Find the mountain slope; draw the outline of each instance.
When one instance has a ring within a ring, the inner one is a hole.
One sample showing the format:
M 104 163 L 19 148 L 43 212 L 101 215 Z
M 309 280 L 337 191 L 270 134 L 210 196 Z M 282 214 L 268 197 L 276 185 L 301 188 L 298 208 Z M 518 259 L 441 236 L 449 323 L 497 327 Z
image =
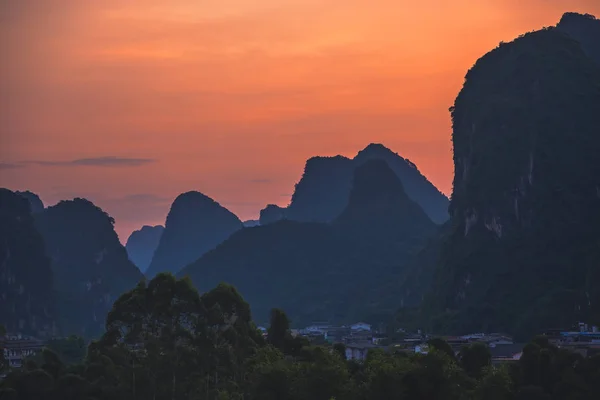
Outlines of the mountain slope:
M 369 160 L 377 159 L 386 161 L 402 183 L 409 198 L 419 204 L 430 218 L 438 225 L 448 220 L 448 198 L 444 195 L 422 175 L 413 163 L 393 152 L 381 144 L 370 144 L 352 159 L 341 156 L 329 157 L 313 157 L 306 162 L 303 175 L 296 185 L 290 205 L 286 208 L 275 208 L 270 206 L 261 211 L 263 224 L 284 218 L 292 220 L 308 222 L 330 222 L 340 215 L 348 203 L 348 199 L 352 185 L 353 174 L 355 169 Z
M 31 212 L 33 213 L 37 213 L 43 211 L 44 207 L 43 203 L 38 195 L 30 191 L 17 191 L 15 193 L 27 199 L 30 205 Z
M 558 29 L 566 33 L 579 42 L 588 56 L 600 64 L 600 20 L 593 16 L 588 14 L 583 15 L 576 13 L 565 13 L 557 26 Z
M 237 216 L 209 197 L 201 193 L 192 191 L 179 195 L 173 203 L 166 220 L 165 228 L 147 272 L 148 277 L 152 277 L 161 272 L 171 272 L 175 273 L 188 264 L 194 261 L 229 237 L 233 233 L 241 229 L 243 225 Z
M 50 259 L 46 256 L 43 239 L 35 227 L 28 200 L 22 196 L 7 189 L 1 188 L 0 194 L 0 320 L 9 333 L 21 333 L 39 336 L 52 335 L 54 330 L 54 302 L 52 288 L 53 276 L 50 264 Z
M 302 178 L 296 185 L 291 201 L 285 213 L 286 218 L 297 221 L 312 222 L 329 222 L 339 215 L 347 204 L 352 182 L 352 176 L 354 165 L 350 159 L 340 156 L 334 157 L 314 157 L 307 160 Z
M 392 170 L 397 175 L 405 189 L 407 195 L 421 207 L 433 222 L 437 224 L 441 224 L 448 220 L 449 216 L 448 211 L 449 199 L 443 194 L 430 182 L 420 172 L 415 164 L 380 144 L 371 144 L 358 153 L 353 160 L 356 165 L 361 165 L 365 162 L 372 159 L 380 159 L 386 161 Z
M 125 246 L 130 260 L 139 268 L 142 273 L 146 272 L 150 264 L 155 251 L 159 243 L 161 237 L 164 230 L 163 226 L 158 225 L 156 226 L 144 226 L 139 230 L 134 231 L 129 237 Z
M 51 258 L 57 299 L 57 309 L 61 330 L 67 334 L 77 334 L 89 337 L 97 335 L 103 331 L 105 318 L 115 298 L 134 287 L 143 277 L 139 270 L 129 260 L 125 249 L 121 244 L 113 227 L 114 221 L 111 217 L 88 200 L 77 198 L 69 201 L 63 201 L 35 215 L 36 226 L 44 238 L 47 254 Z
M 403 265 L 435 229 L 435 225 L 416 204 L 405 195 L 401 183 L 385 162 L 372 161 L 356 169 L 349 203 L 344 212 L 330 224 L 281 221 L 238 232 L 218 247 L 181 271 L 180 275 L 189 275 L 200 290 L 207 290 L 222 281 L 235 285 L 250 303 L 259 322 L 267 321 L 271 307 L 282 307 L 298 325 L 317 319 L 348 321 L 358 318 L 366 318 L 371 314 L 383 310 L 391 313 L 395 304 L 380 304 L 378 295 L 369 289 L 401 272 Z M 365 298 L 365 292 L 374 296 Z
M 480 59 L 470 71 L 452 109 L 455 175 L 451 205 L 452 223 L 451 231 L 442 245 L 431 291 L 423 306 L 436 331 L 508 331 L 528 336 L 543 328 L 568 326 L 577 320 L 591 320 L 599 317 L 600 291 L 595 283 L 600 277 L 600 137 L 600 68 L 583 52 L 583 47 L 560 29 L 551 28 L 527 34 L 508 44 L 503 44 Z

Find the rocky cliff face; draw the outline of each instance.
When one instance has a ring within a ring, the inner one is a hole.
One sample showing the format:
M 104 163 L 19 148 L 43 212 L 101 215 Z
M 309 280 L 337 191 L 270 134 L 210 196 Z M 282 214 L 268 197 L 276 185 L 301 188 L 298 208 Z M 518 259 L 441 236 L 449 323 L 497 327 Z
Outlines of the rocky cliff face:
M 55 331 L 54 320 L 53 276 L 50 263 L 50 259 L 46 256 L 43 239 L 35 227 L 28 200 L 22 196 L 7 189 L 0 189 L 0 321 L 6 328 L 8 332 L 34 335 L 39 337 L 52 335 Z
M 263 210 L 265 217 L 263 224 L 286 218 L 292 220 L 308 222 L 330 222 L 337 218 L 347 205 L 352 185 L 354 170 L 366 162 L 375 159 L 385 161 L 400 180 L 406 191 L 407 196 L 421 206 L 431 220 L 438 224 L 445 222 L 448 218 L 448 199 L 424 177 L 413 163 L 388 149 L 380 144 L 370 144 L 352 159 L 341 156 L 331 157 L 314 157 L 308 160 L 302 177 L 296 186 L 290 205 L 284 209 L 279 208 L 276 213 L 273 208 Z
M 150 264 L 161 237 L 164 230 L 163 226 L 158 225 L 156 226 L 144 226 L 139 230 L 134 231 L 129 237 L 125 246 L 130 260 L 139 268 L 142 273 L 146 272 Z
M 184 267 L 199 258 L 205 253 L 220 244 L 232 234 L 244 226 L 237 216 L 212 199 L 199 192 L 188 192 L 178 196 L 173 203 L 167 218 L 165 228 L 147 273 L 150 278 L 161 272 L 171 272 L 176 273 Z
M 128 258 L 126 250 L 121 244 L 113 227 L 114 220 L 88 200 L 78 198 L 70 201 L 62 201 L 56 205 L 48 208 L 35 216 L 36 226 L 44 238 L 47 254 L 51 258 L 57 299 L 57 311 L 61 330 L 66 334 L 77 334 L 89 337 L 97 335 L 103 331 L 105 318 L 115 299 L 124 292 L 133 288 L 143 277 L 138 269 Z
M 271 307 L 282 307 L 296 323 L 308 323 L 316 319 L 328 319 L 345 322 L 366 318 L 373 313 L 392 313 L 397 304 L 393 291 L 381 302 L 382 294 L 373 289 L 400 274 L 409 257 L 421 247 L 429 234 L 435 229 L 435 225 L 417 204 L 408 198 L 399 179 L 384 161 L 372 160 L 357 168 L 351 181 L 351 193 L 342 214 L 330 224 L 292 221 L 281 221 L 238 232 L 221 245 L 181 271 L 180 275 L 189 275 L 200 290 L 207 290 L 222 280 L 236 286 L 250 303 L 259 322 L 266 322 Z
M 577 319 L 591 318 L 597 313 L 600 302 L 598 289 L 591 277 L 599 277 L 598 251 L 600 247 L 600 134 L 600 69 L 578 43 L 560 29 L 553 28 L 527 34 L 508 44 L 503 44 L 480 59 L 467 74 L 465 83 L 452 109 L 455 175 L 450 210 L 452 218 L 449 236 L 442 246 L 431 295 L 424 306 L 433 318 L 435 328 L 459 331 L 508 331 L 530 334 L 541 328 L 568 326 Z

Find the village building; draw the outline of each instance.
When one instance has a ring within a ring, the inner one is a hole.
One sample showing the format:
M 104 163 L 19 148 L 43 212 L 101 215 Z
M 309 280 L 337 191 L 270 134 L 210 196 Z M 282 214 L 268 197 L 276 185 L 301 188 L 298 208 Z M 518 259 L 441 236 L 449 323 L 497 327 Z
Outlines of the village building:
M 45 344 L 43 341 L 30 337 L 19 335 L 8 335 L 0 338 L 0 346 L 4 351 L 4 356 L 10 368 L 20 368 L 23 364 L 24 359 L 33 355 L 42 350 Z

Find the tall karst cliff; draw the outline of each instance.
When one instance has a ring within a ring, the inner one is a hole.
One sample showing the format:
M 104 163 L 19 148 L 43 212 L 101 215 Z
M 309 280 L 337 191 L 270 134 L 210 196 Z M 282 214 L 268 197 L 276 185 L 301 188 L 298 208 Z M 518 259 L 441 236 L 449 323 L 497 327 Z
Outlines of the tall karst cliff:
M 39 336 L 50 336 L 55 332 L 54 319 L 53 275 L 49 259 L 45 253 L 44 241 L 34 224 L 29 201 L 24 197 L 7 189 L 0 189 L 0 323 L 11 333 L 21 333 Z
M 199 192 L 191 191 L 178 196 L 173 203 L 166 220 L 166 225 L 147 272 L 148 277 L 152 277 L 161 272 L 171 272 L 175 273 L 221 243 L 233 233 L 243 228 L 243 224 L 237 216 L 209 197 Z
M 114 229 L 114 220 L 102 210 L 86 199 L 77 198 L 69 201 L 61 201 L 57 205 L 49 207 L 35 216 L 36 225 L 44 239 L 47 255 L 51 258 L 57 299 L 57 311 L 60 328 L 66 334 L 77 334 L 89 337 L 97 335 L 103 331 L 105 318 L 115 299 L 126 291 L 132 289 L 143 277 L 137 267 L 129 260 L 125 249 L 121 244 Z
M 423 307 L 435 331 L 508 331 L 525 335 L 533 334 L 543 328 L 568 327 L 578 319 L 599 322 L 600 290 L 597 284 L 600 278 L 600 67 L 577 39 L 566 34 L 564 29 L 550 28 L 524 35 L 510 43 L 501 45 L 478 60 L 466 76 L 465 83 L 452 108 L 455 178 L 450 210 L 452 217 L 442 242 L 430 292 Z

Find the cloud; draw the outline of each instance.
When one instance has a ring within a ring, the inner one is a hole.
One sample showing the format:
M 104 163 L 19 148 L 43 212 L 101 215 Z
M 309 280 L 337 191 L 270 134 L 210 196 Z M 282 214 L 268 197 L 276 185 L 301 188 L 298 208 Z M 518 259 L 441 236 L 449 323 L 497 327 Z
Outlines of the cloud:
M 18 168 L 22 168 L 23 166 L 22 164 L 14 163 L 12 163 L 0 162 L 0 170 L 14 169 Z
M 106 156 L 102 157 L 86 158 L 65 161 L 27 161 L 26 163 L 44 166 L 81 166 L 104 167 L 134 167 L 156 162 L 154 159 L 142 158 L 128 158 L 113 156 Z

